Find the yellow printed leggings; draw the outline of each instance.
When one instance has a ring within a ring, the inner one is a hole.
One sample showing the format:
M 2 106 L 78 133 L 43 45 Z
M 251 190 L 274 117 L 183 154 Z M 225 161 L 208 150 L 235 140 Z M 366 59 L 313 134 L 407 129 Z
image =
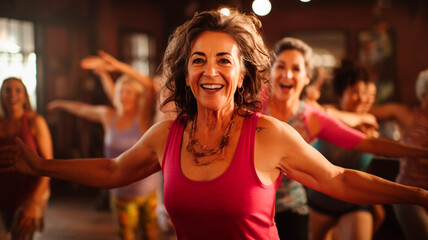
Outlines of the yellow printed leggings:
M 156 190 L 150 194 L 144 197 L 140 197 L 129 199 L 119 199 L 112 195 L 111 196 L 111 207 L 115 224 L 117 227 L 117 232 L 120 240 L 155 240 L 159 239 L 159 228 L 158 230 L 156 211 L 157 201 Z

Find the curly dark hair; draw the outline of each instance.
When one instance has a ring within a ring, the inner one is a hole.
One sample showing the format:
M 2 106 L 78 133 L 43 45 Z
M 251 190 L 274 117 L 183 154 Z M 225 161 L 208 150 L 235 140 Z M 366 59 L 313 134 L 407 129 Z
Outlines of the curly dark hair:
M 366 83 L 373 82 L 373 80 L 371 79 L 367 70 L 365 67 L 357 62 L 347 59 L 343 59 L 341 63 L 340 67 L 335 68 L 333 72 L 334 76 L 332 80 L 334 91 L 337 97 L 342 97 L 347 87 L 354 86 L 357 82 L 362 81 Z
M 165 87 L 172 93 L 162 102 L 161 108 L 170 102 L 174 102 L 178 111 L 178 117 L 184 114 L 192 119 L 197 113 L 197 108 L 196 99 L 186 85 L 187 67 L 190 51 L 192 41 L 203 32 L 208 31 L 213 31 L 226 33 L 233 37 L 237 43 L 240 51 L 241 64 L 246 74 L 243 83 L 241 93 L 235 92 L 234 100 L 238 107 L 251 111 L 259 111 L 261 107 L 260 91 L 264 84 L 269 85 L 269 73 L 271 66 L 271 59 L 274 55 L 266 46 L 262 38 L 262 24 L 254 14 L 246 14 L 238 12 L 236 9 L 230 9 L 230 15 L 224 15 L 217 10 L 205 11 L 200 13 L 196 13 L 192 19 L 175 29 L 174 33 L 170 36 L 168 45 L 164 55 L 163 60 L 159 67 L 158 73 L 165 81 Z M 190 96 L 186 98 L 186 90 Z

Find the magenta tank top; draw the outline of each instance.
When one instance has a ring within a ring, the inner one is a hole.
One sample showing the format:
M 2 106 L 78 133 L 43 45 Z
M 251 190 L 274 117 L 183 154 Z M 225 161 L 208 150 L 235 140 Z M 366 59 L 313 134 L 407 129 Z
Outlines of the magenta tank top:
M 260 114 L 256 113 L 245 118 L 235 155 L 227 170 L 217 178 L 209 181 L 193 181 L 184 176 L 180 168 L 180 154 L 182 137 L 187 121 L 183 118 L 173 121 L 169 134 L 165 150 L 162 167 L 162 171 L 164 175 L 164 203 L 176 230 L 177 239 L 181 240 L 238 239 L 272 239 L 279 240 L 279 238 L 274 220 L 275 193 L 280 181 L 280 175 L 274 184 L 268 185 L 263 184 L 259 179 L 256 172 L 254 162 L 254 145 L 257 120 Z

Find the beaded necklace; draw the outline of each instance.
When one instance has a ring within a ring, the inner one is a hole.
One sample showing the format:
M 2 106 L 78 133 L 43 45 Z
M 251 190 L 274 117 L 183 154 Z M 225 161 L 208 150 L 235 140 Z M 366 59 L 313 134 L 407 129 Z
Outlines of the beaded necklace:
M 209 148 L 201 144 L 200 144 L 199 140 L 194 137 L 195 128 L 197 117 L 197 115 L 192 123 L 191 129 L 189 135 L 189 141 L 186 150 L 192 154 L 194 158 L 194 161 L 197 166 L 201 166 L 208 165 L 217 160 L 224 160 L 225 156 L 224 155 L 224 148 L 228 145 L 230 141 L 230 137 L 232 126 L 233 126 L 236 114 L 236 111 L 234 111 L 233 115 L 224 135 L 221 137 L 219 145 L 217 148 Z M 199 158 L 201 158 L 218 154 L 219 152 L 222 154 L 218 157 L 206 162 L 199 161 Z M 195 149 L 198 148 L 199 150 Z

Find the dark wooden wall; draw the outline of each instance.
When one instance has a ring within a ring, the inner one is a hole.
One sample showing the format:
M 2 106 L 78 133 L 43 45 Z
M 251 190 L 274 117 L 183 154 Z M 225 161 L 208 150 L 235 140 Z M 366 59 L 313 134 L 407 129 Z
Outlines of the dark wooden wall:
M 16 0 L 10 1 L 0 0 L 0 16 L 33 21 L 36 27 L 36 41 L 38 61 L 38 111 L 47 117 L 52 131 L 55 144 L 55 153 L 57 157 L 102 156 L 102 130 L 100 126 L 71 116 L 65 113 L 47 113 L 45 109 L 47 102 L 59 98 L 73 99 L 95 104 L 109 104 L 97 80 L 90 72 L 80 69 L 79 60 L 102 49 L 120 59 L 120 32 L 126 30 L 145 31 L 156 39 L 156 65 L 160 62 L 169 35 L 175 27 L 191 17 L 194 12 L 214 8 L 221 4 L 236 7 L 244 11 L 250 11 L 251 0 L 208 1 L 196 0 L 72 0 Z M 260 18 L 264 27 L 264 36 L 269 46 L 289 32 L 296 31 L 337 30 L 345 32 L 348 39 L 346 49 L 348 57 L 357 58 L 357 31 L 372 28 L 378 19 L 382 18 L 395 33 L 396 41 L 395 68 L 390 70 L 396 74 L 396 100 L 411 104 L 418 104 L 414 92 L 414 82 L 419 71 L 428 68 L 428 3 L 423 0 L 396 1 L 362 0 L 333 0 L 315 1 L 309 4 L 303 4 L 296 0 L 271 0 L 273 9 L 269 15 Z M 375 14 L 375 8 L 381 2 L 388 3 L 386 7 L 381 9 L 381 14 Z

